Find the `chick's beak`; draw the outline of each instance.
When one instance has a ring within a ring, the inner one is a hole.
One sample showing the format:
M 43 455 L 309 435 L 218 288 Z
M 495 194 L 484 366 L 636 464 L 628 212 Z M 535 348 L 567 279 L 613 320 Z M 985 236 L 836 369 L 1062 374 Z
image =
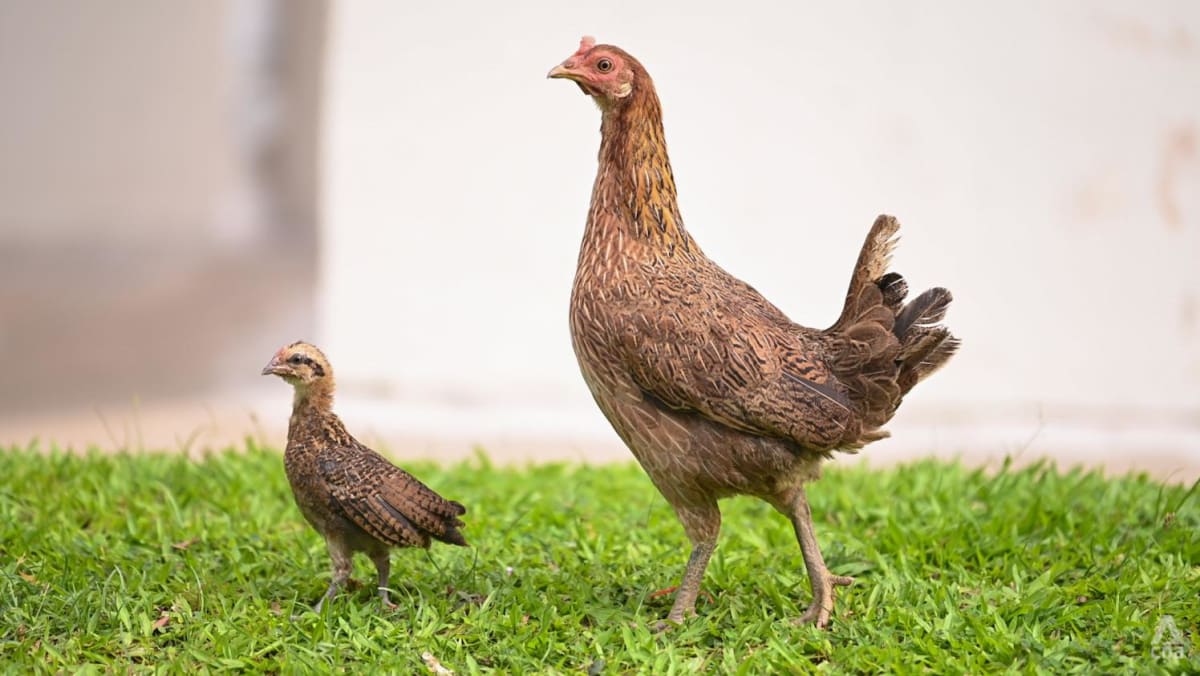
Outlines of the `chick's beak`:
M 287 370 L 284 364 L 275 356 L 263 369 L 261 373 L 263 375 L 284 375 Z

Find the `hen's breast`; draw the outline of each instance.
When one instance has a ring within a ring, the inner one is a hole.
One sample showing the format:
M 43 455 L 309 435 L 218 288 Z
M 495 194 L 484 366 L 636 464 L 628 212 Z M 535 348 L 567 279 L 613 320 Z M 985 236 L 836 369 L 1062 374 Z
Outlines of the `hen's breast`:
M 643 313 L 681 312 L 680 307 L 667 307 L 679 289 L 658 289 L 666 275 L 647 274 L 650 266 L 633 265 L 594 275 L 581 268 L 572 293 L 570 322 L 573 345 L 581 372 L 599 408 L 662 493 L 675 505 L 741 493 L 774 495 L 782 484 L 814 477 L 819 463 L 806 454 L 799 454 L 786 441 L 737 431 L 694 412 L 673 410 L 639 387 L 634 379 L 626 352 L 630 346 L 623 320 L 630 312 Z
M 634 401 L 641 398 L 618 350 L 620 336 L 619 319 L 622 309 L 646 292 L 644 280 L 631 279 L 628 274 L 618 275 L 616 270 L 581 265 L 572 292 L 570 311 L 570 325 L 573 347 L 584 378 L 598 404 L 612 423 L 617 424 L 611 413 L 612 403 L 617 400 Z

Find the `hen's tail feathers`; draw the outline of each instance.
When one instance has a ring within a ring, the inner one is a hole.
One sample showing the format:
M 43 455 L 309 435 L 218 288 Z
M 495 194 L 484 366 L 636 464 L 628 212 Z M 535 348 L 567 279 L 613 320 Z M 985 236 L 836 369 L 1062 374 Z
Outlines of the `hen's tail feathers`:
M 829 330 L 841 337 L 833 368 L 861 410 L 862 424 L 855 440 L 848 440 L 852 449 L 887 435 L 880 428 L 891 418 L 903 397 L 918 382 L 945 364 L 960 344 L 941 323 L 953 297 L 945 288 L 931 288 L 905 304 L 908 286 L 901 274 L 887 271 L 899 231 L 899 223 L 892 217 L 884 215 L 877 218 L 864 244 L 853 273 L 842 314 Z
M 887 215 L 880 215 L 876 219 L 863 244 L 850 281 L 842 314 L 830 330 L 835 331 L 844 330 L 853 322 L 855 309 L 863 306 L 860 296 L 867 288 L 879 288 L 878 283 L 884 279 L 891 262 L 892 253 L 898 241 L 899 223 L 894 217 Z M 906 291 L 906 284 L 900 290 L 901 299 Z
M 952 298 L 950 291 L 937 286 L 924 292 L 903 307 L 896 318 L 894 331 L 901 344 L 898 360 L 899 366 L 897 381 L 902 395 L 911 390 L 913 386 L 945 364 L 956 351 L 960 341 L 952 335 L 946 327 L 939 325 L 945 316 Z

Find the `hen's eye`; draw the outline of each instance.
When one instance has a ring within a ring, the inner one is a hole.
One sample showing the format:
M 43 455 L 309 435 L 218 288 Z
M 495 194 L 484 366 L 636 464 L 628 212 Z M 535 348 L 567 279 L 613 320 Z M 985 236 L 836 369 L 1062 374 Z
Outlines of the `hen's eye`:
M 606 73 L 612 70 L 613 64 L 611 60 L 606 58 L 603 58 L 598 61 L 596 65 L 597 70 L 603 73 Z
M 288 358 L 288 362 L 294 365 L 298 365 L 302 363 L 303 359 L 302 355 L 298 354 L 293 354 Z

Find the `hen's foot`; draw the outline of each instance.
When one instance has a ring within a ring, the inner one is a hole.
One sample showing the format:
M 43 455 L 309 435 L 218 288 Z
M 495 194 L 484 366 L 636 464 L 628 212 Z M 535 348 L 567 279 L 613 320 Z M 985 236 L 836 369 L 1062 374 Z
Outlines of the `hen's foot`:
M 323 595 L 317 602 L 311 606 L 307 606 L 307 610 L 319 615 L 320 614 L 325 602 L 331 596 Z M 293 621 L 299 621 L 305 616 L 306 612 L 299 612 L 291 615 L 290 618 Z
M 687 617 L 695 617 L 694 609 L 687 611 L 686 615 L 677 608 L 673 608 L 666 618 L 655 623 L 651 629 L 653 633 L 662 633 L 683 625 Z M 706 591 L 702 590 L 697 593 L 706 598 L 710 604 L 715 604 L 715 600 L 713 596 Z M 668 594 L 677 589 L 671 588 L 652 593 L 651 598 Z
M 834 586 L 851 586 L 855 580 L 851 577 L 834 575 L 824 568 L 823 573 L 812 578 L 811 583 L 813 594 L 813 600 L 804 614 L 796 620 L 796 624 L 814 624 L 819 628 L 827 628 L 830 622 L 834 606 L 835 596 Z
M 653 624 L 651 628 L 651 632 L 656 634 L 665 633 L 683 625 L 684 621 L 682 617 L 676 618 L 668 615 L 668 617 Z
M 379 592 L 381 603 L 381 612 L 386 613 L 396 611 L 399 607 L 397 604 L 391 601 L 387 589 L 381 588 Z

